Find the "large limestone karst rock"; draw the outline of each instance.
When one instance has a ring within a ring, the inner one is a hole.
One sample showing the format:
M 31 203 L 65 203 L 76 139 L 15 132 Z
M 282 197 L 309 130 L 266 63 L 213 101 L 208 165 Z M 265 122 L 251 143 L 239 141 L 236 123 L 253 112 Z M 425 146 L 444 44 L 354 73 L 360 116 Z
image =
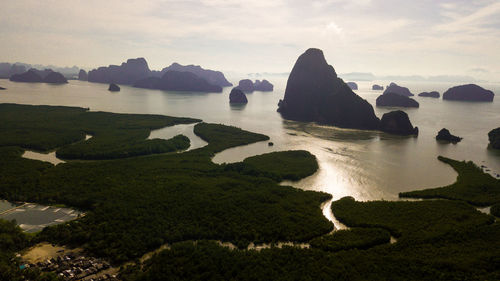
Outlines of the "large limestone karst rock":
M 410 92 L 408 88 L 400 86 L 395 83 L 391 83 L 386 89 L 383 94 L 390 93 L 394 93 L 405 96 L 414 96 L 414 94 Z
M 296 62 L 289 76 L 286 88 L 284 99 L 279 102 L 278 112 L 286 119 L 301 121 L 312 121 L 324 124 L 346 128 L 369 129 L 378 129 L 380 121 L 376 116 L 372 107 L 368 102 L 357 95 L 338 77 L 333 67 L 327 63 L 322 51 L 318 49 L 308 49 L 305 53 L 300 56 Z
M 43 82 L 47 83 L 56 84 L 64 84 L 69 82 L 67 80 L 61 73 L 57 72 L 50 72 L 43 80 Z
M 248 103 L 248 101 L 244 92 L 237 88 L 233 88 L 229 96 L 230 103 L 233 104 L 244 104 Z
M 468 84 L 466 85 L 456 86 L 449 89 L 443 93 L 443 99 L 446 100 L 471 101 L 479 101 L 492 102 L 494 98 L 494 93 L 479 86 L 474 84 Z
M 391 92 L 380 95 L 376 100 L 376 106 L 397 107 L 414 107 L 418 108 L 419 107 L 419 103 L 413 99 L 408 97 L 408 96 L 401 95 Z
M 418 135 L 418 127 L 414 127 L 410 121 L 408 115 L 403 111 L 397 110 L 399 111 L 392 111 L 384 114 L 381 120 L 381 124 L 380 129 L 384 132 L 392 134 L 401 135 Z
M 80 69 L 78 76 L 78 80 L 83 81 L 88 81 L 88 75 L 86 71 L 82 69 Z
M 141 88 L 155 89 L 171 91 L 179 91 L 202 92 L 222 92 L 222 87 L 208 83 L 206 80 L 190 72 L 168 71 L 160 78 L 156 77 L 150 77 L 142 79 L 138 81 L 134 84 L 134 87 Z

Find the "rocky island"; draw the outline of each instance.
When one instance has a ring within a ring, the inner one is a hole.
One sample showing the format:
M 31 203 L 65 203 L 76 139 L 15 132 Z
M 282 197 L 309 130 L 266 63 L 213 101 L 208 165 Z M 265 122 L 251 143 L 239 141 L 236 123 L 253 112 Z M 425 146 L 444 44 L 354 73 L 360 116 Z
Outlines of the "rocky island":
M 37 83 L 41 83 L 43 79 L 42 78 L 39 74 L 32 69 L 31 69 L 26 72 L 19 74 L 15 74 L 11 76 L 9 80 L 15 82 L 22 82 Z
M 245 92 L 253 92 L 254 90 L 254 86 L 253 82 L 249 79 L 242 79 L 244 80 L 240 80 L 238 85 L 237 88 L 242 91 Z
M 438 133 L 435 140 L 447 142 L 456 143 L 460 142 L 462 139 L 462 138 L 451 134 L 449 130 L 445 128 L 442 128 Z
M 120 91 L 120 87 L 116 84 L 112 83 L 109 86 L 108 91 L 115 92 L 116 92 Z
M 372 106 L 368 102 L 357 95 L 338 77 L 333 67 L 327 63 L 322 51 L 318 49 L 311 48 L 301 55 L 296 62 L 289 76 L 285 92 L 284 99 L 279 101 L 278 110 L 283 118 L 293 120 L 310 122 L 314 122 L 346 128 L 369 129 L 375 130 L 379 128 L 380 121 L 375 114 Z
M 358 86 L 357 83 L 353 82 L 347 82 L 346 84 L 353 90 L 358 90 Z
M 229 96 L 230 103 L 233 104 L 244 104 L 248 103 L 248 101 L 244 92 L 237 88 L 233 88 Z
M 83 81 L 88 81 L 88 75 L 86 71 L 82 69 L 80 69 L 78 76 L 78 80 Z
M 122 63 L 120 66 L 116 65 L 111 65 L 107 67 L 101 67 L 92 70 L 88 72 L 88 82 L 111 83 L 115 83 L 119 84 L 130 85 L 141 79 L 145 78 L 150 76 L 151 72 L 145 59 L 143 58 L 137 58 L 135 59 L 128 59 L 127 62 Z
M 413 99 L 407 96 L 398 94 L 393 92 L 388 92 L 379 96 L 376 100 L 376 106 L 400 107 L 414 107 L 418 108 L 419 107 L 419 103 Z
M 142 79 L 136 82 L 133 86 L 137 88 L 142 88 L 163 90 L 178 91 L 205 92 L 222 92 L 222 88 L 219 86 L 210 84 L 205 80 L 190 72 L 168 71 L 160 78 L 156 77 L 150 77 Z
M 160 77 L 168 71 L 190 72 L 207 81 L 208 83 L 222 87 L 227 87 L 234 85 L 227 80 L 222 72 L 208 69 L 205 69 L 200 66 L 196 65 L 188 65 L 184 66 L 177 63 L 173 63 L 173 64 L 165 68 L 158 74 L 153 73 L 154 76 Z
M 383 94 L 390 93 L 394 93 L 405 96 L 414 96 L 414 94 L 410 92 L 408 88 L 400 86 L 395 83 L 391 83 L 390 85 L 386 87 L 386 89 Z
M 50 72 L 43 80 L 44 83 L 59 84 L 63 84 L 68 83 L 67 79 L 60 73 L 58 72 Z
M 257 80 L 255 81 L 253 87 L 254 85 L 254 90 L 257 91 L 268 92 L 273 91 L 274 87 L 269 81 L 264 79 L 265 80 L 261 80 L 263 81 Z
M 494 93 L 479 86 L 474 84 L 468 84 L 466 85 L 456 86 L 449 89 L 443 93 L 443 99 L 446 100 L 469 101 L 475 101 L 492 102 L 494 98 Z
M 382 116 L 381 123 L 380 127 L 381 131 L 392 134 L 401 135 L 418 135 L 418 127 L 414 127 L 410 121 L 408 116 L 405 112 L 398 110 L 399 111 L 394 111 L 386 113 Z
M 257 81 L 253 82 L 249 79 L 242 79 L 244 80 L 240 80 L 238 86 L 236 87 L 244 92 L 263 91 L 273 91 L 274 86 L 268 81 L 264 79 L 265 80 L 259 81 L 261 80 L 255 80 Z
M 372 90 L 384 90 L 384 87 L 377 84 L 373 84 L 375 85 L 372 85 Z
M 500 149 L 500 127 L 492 130 L 488 133 L 489 143 L 488 147 L 494 149 Z
M 26 72 L 26 68 L 24 65 L 16 64 L 4 63 L 0 63 L 0 78 L 10 78 L 12 75 L 19 74 Z
M 418 94 L 418 96 L 423 97 L 429 97 L 436 98 L 440 98 L 440 93 L 436 91 L 433 91 L 429 92 L 423 92 Z
M 41 71 L 36 69 L 31 69 L 26 72 L 19 74 L 15 74 L 10 77 L 10 81 L 17 82 L 41 83 L 62 84 L 67 82 L 67 80 L 61 73 L 52 71 L 51 69 L 46 69 Z
M 223 86 L 228 86 L 232 85 L 225 78 L 222 72 L 204 69 L 199 66 L 190 65 L 185 66 L 175 63 L 159 71 L 151 71 L 144 57 L 135 59 L 129 59 L 120 65 L 111 65 L 107 67 L 102 67 L 89 71 L 87 76 L 89 82 L 112 83 L 131 85 L 138 88 L 158 89 L 162 90 L 185 91 L 212 92 L 221 92 Z M 80 71 L 79 79 L 85 80 L 84 72 Z

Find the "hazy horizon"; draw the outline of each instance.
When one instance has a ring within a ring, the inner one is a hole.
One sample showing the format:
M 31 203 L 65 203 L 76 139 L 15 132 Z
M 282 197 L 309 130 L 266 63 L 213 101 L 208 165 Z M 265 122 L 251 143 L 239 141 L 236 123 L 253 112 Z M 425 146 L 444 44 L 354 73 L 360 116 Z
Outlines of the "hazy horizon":
M 22 0 L 3 3 L 0 13 L 0 28 L 4 44 L 0 45 L 0 61 L 63 66 L 77 66 L 87 69 L 121 63 L 129 58 L 145 57 L 151 69 L 158 70 L 175 62 L 235 73 L 276 73 L 289 72 L 298 56 L 311 46 L 322 49 L 328 62 L 333 65 L 338 73 L 368 72 L 383 76 L 438 75 L 467 76 L 492 82 L 500 82 L 500 2 L 487 0 L 469 1 L 385 1 L 377 0 L 261 1 L 211 0 L 189 1 L 129 1 L 125 6 L 119 1 L 35 1 Z

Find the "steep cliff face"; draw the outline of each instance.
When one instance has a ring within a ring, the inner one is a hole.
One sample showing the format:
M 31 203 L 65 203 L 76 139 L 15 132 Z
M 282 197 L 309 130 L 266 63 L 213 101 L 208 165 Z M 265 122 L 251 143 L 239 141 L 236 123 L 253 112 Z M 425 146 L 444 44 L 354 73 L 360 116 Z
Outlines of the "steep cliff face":
M 285 119 L 301 121 L 310 121 L 347 128 L 368 129 L 378 129 L 380 121 L 374 113 L 373 107 L 365 100 L 354 93 L 346 84 L 342 79 L 338 78 L 334 68 L 326 62 L 322 51 L 318 49 L 309 49 L 299 57 L 292 70 L 288 79 L 284 99 L 280 101 L 278 110 Z

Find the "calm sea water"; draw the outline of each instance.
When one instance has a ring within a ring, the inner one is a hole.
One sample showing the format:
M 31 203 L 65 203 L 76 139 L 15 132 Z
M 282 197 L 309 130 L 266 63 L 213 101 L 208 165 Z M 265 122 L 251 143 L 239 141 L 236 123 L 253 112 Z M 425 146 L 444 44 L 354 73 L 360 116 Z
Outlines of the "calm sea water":
M 59 105 L 87 107 L 94 111 L 106 111 L 126 113 L 147 113 L 200 118 L 204 121 L 238 126 L 244 129 L 269 135 L 275 146 L 269 147 L 266 142 L 228 150 L 217 155 L 213 160 L 218 163 L 239 161 L 249 156 L 278 150 L 301 149 L 307 150 L 316 155 L 321 169 L 314 175 L 296 183 L 285 183 L 301 188 L 328 192 L 336 199 L 349 195 L 359 200 L 385 199 L 396 200 L 398 192 L 446 185 L 454 182 L 456 175 L 452 168 L 438 161 L 436 156 L 441 155 L 461 160 L 472 160 L 480 165 L 485 165 L 495 173 L 500 173 L 500 152 L 488 150 L 487 132 L 500 126 L 500 96 L 492 103 L 476 103 L 444 101 L 440 99 L 414 97 L 421 104 L 419 109 L 403 109 L 408 113 L 413 124 L 420 128 L 419 137 L 400 137 L 372 131 L 349 130 L 306 123 L 283 120 L 276 111 L 278 100 L 283 98 L 286 78 L 269 79 L 275 86 L 275 92 L 255 92 L 247 95 L 249 102 L 246 106 L 229 106 L 228 97 L 231 88 L 225 88 L 223 93 L 189 93 L 139 89 L 122 85 L 120 92 L 114 93 L 107 91 L 108 85 L 71 80 L 67 85 L 16 83 L 0 79 L 0 85 L 9 89 L 0 92 L 0 103 L 9 103 Z M 371 91 L 371 85 L 375 83 L 386 85 L 391 81 L 358 82 L 360 89 L 355 92 L 375 106 L 375 99 L 382 91 Z M 437 90 L 443 92 L 454 84 L 406 83 L 401 81 L 400 85 L 407 86 L 415 94 L 424 91 Z M 437 143 L 434 138 L 438 131 L 445 126 L 454 134 L 463 137 L 463 141 L 455 145 Z M 500 84 L 480 84 L 500 95 Z M 393 109 L 374 107 L 378 116 Z M 189 132 L 189 126 L 178 127 L 177 132 Z M 153 137 L 172 134 L 159 131 Z M 204 146 L 203 142 L 196 141 L 195 146 Z

